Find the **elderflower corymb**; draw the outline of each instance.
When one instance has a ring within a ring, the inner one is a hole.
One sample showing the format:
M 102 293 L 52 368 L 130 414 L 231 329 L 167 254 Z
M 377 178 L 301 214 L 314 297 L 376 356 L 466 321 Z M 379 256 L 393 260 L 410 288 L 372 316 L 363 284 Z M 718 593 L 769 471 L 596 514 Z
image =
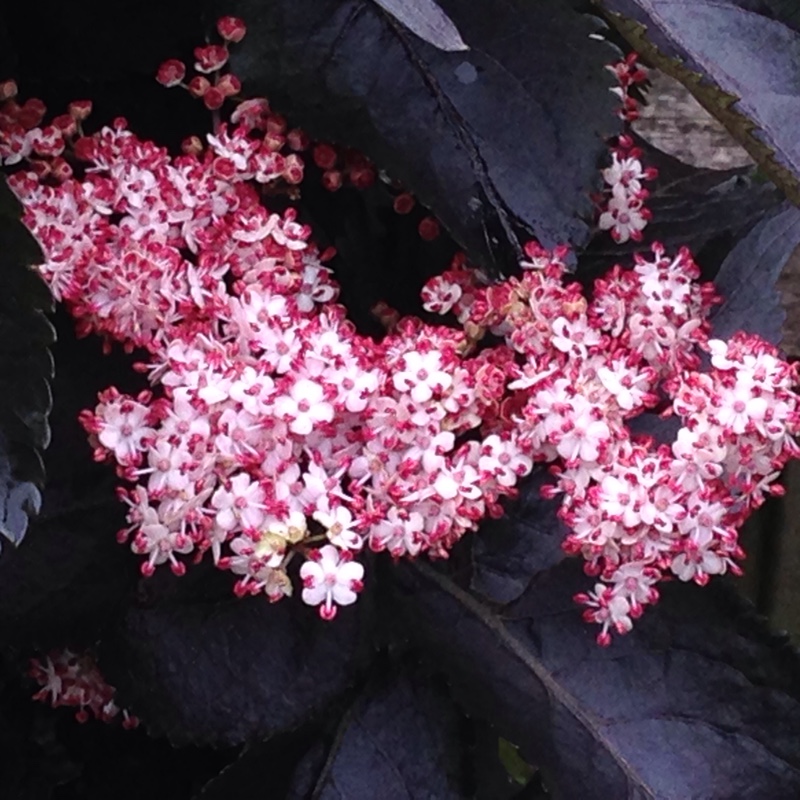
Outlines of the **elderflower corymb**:
M 320 251 L 294 208 L 276 214 L 265 206 L 263 190 L 288 191 L 302 180 L 302 159 L 286 147 L 308 139 L 272 112 L 266 99 L 240 100 L 236 80 L 219 72 L 245 26 L 230 17 L 218 29 L 226 43 L 197 49 L 197 75 L 186 84 L 184 64 L 167 62 L 158 73 L 160 82 L 188 90 L 214 108 L 235 97 L 236 111 L 203 142 L 193 136 L 177 157 L 131 133 L 122 119 L 88 137 L 81 128 L 88 110 L 76 104 L 71 124 L 56 132 L 40 127 L 46 109 L 6 104 L 0 117 L 0 156 L 14 168 L 9 181 L 46 256 L 40 272 L 77 321 L 78 329 L 139 352 L 152 388 L 133 397 L 109 387 L 81 417 L 98 459 L 111 461 L 121 479 L 128 524 L 117 536 L 142 558 L 143 575 L 167 564 L 178 576 L 202 557 L 235 575 L 234 593 L 280 600 L 296 591 L 327 620 L 354 601 L 368 579 L 360 557 L 366 548 L 398 557 L 443 556 L 487 516 L 498 516 L 535 464 L 550 464 L 554 479 L 544 494 L 560 498 L 560 516 L 571 529 L 563 548 L 583 558 L 595 588 L 577 597 L 605 645 L 613 630 L 622 634 L 658 595 L 656 584 L 667 577 L 704 583 L 712 575 L 740 569 L 736 529 L 769 492 L 786 460 L 799 454 L 794 438 L 800 428 L 794 370 L 761 339 L 741 334 L 728 342 L 709 341 L 708 312 L 717 299 L 685 249 L 671 256 L 659 245 L 597 281 L 589 300 L 565 272 L 566 249 L 527 245 L 520 275 L 489 284 L 460 257 L 421 290 L 426 310 L 451 315 L 439 326 L 383 309 L 388 330 L 380 342 L 358 332 L 340 304 L 329 251 Z M 611 193 L 612 236 L 639 239 L 645 218 L 641 182 L 652 178 L 628 140 L 621 136 L 604 176 Z M 632 433 L 629 420 L 645 412 L 675 415 L 682 424 L 673 444 Z M 332 170 L 338 156 L 333 147 L 317 146 L 314 157 Z M 711 370 L 700 371 L 703 350 L 711 353 Z M 641 218 L 620 216 L 635 207 Z

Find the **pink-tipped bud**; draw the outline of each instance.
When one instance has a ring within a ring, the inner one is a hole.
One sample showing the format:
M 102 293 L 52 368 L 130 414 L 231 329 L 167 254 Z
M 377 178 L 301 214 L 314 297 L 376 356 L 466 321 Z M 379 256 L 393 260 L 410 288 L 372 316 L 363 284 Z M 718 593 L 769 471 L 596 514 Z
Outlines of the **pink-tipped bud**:
M 193 96 L 199 98 L 204 96 L 206 92 L 210 87 L 210 83 L 207 78 L 200 76 L 195 76 L 188 84 L 188 90 Z
M 63 157 L 56 157 L 52 162 L 51 168 L 52 170 L 52 175 L 57 181 L 62 182 L 70 179 L 73 175 L 73 170 L 69 163 Z
M 374 185 L 376 178 L 376 173 L 374 167 L 370 164 L 360 164 L 350 169 L 348 176 L 352 185 L 359 190 L 364 190 Z
M 217 88 L 227 97 L 233 96 L 239 94 L 241 90 L 241 82 L 234 74 L 226 74 L 221 76 L 217 84 Z
M 429 216 L 420 221 L 418 228 L 419 236 L 426 241 L 433 241 L 440 235 L 440 227 L 438 221 L 434 218 Z
M 409 193 L 405 192 L 400 194 L 394 199 L 393 208 L 396 214 L 405 215 L 411 212 L 415 205 L 415 198 Z
M 278 152 L 284 147 L 286 140 L 284 136 L 277 132 L 267 132 L 263 139 L 264 145 L 267 149 L 273 152 Z
M 244 38 L 247 29 L 245 24 L 241 19 L 231 16 L 223 16 L 217 22 L 217 30 L 220 36 L 226 41 L 235 43 L 239 42 Z
M 181 149 L 185 154 L 197 156 L 203 152 L 204 148 L 202 140 L 198 136 L 194 135 L 184 139 L 181 144 Z
M 84 136 L 75 141 L 73 148 L 74 154 L 76 158 L 82 161 L 92 161 L 96 150 L 96 143 L 93 137 Z
M 85 120 L 90 116 L 93 107 L 91 100 L 78 100 L 71 102 L 68 106 L 68 113 L 78 122 Z
M 73 136 L 77 131 L 77 122 L 74 117 L 69 114 L 63 114 L 54 118 L 52 122 L 53 126 L 61 131 L 62 135 L 69 138 Z
M 315 146 L 312 153 L 314 161 L 319 168 L 325 170 L 332 170 L 335 166 L 338 159 L 338 155 L 336 149 L 328 144 L 322 143 Z
M 338 170 L 326 170 L 323 174 L 322 179 L 322 183 L 325 189 L 331 192 L 339 190 L 342 185 L 342 173 Z
M 212 86 L 207 89 L 203 96 L 204 105 L 210 110 L 218 110 L 224 103 L 225 99 L 225 95 L 219 88 Z
M 24 129 L 29 130 L 38 126 L 44 118 L 47 110 L 45 104 L 40 99 L 32 98 L 25 102 L 17 114 L 17 121 Z
M 290 184 L 296 185 L 302 182 L 304 174 L 304 165 L 299 156 L 293 154 L 286 157 L 282 174 L 285 181 Z
M 198 72 L 207 73 L 215 72 L 227 63 L 229 55 L 227 48 L 221 45 L 209 45 L 195 48 L 194 53 L 196 59 L 195 68 Z
M 184 63 L 177 59 L 172 58 L 165 61 L 159 66 L 156 76 L 158 82 L 166 87 L 173 87 L 179 85 L 183 80 L 186 74 L 186 67 Z
M 309 147 L 310 143 L 308 135 L 301 129 L 293 129 L 287 133 L 287 143 L 290 148 L 295 151 L 304 151 Z
M 0 83 L 0 102 L 4 102 L 17 96 L 18 90 L 16 82 L 11 78 Z

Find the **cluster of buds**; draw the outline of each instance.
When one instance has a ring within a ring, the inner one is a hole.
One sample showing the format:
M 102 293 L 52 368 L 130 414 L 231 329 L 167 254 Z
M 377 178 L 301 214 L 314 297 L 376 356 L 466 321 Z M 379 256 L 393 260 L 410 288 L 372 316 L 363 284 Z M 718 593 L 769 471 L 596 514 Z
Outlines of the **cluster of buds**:
M 246 27 L 242 20 L 234 17 L 221 17 L 217 23 L 217 31 L 222 40 L 222 44 L 208 44 L 195 48 L 194 55 L 196 60 L 194 64 L 195 75 L 187 82 L 187 65 L 178 59 L 170 59 L 162 63 L 157 72 L 157 81 L 167 87 L 182 87 L 194 97 L 201 99 L 209 110 L 216 111 L 222 107 L 226 99 L 236 97 L 241 92 L 241 82 L 235 75 L 222 71 L 229 59 L 229 45 L 240 42 L 246 34 Z
M 563 495 L 560 513 L 571 529 L 564 549 L 585 559 L 586 572 L 598 580 L 593 591 L 578 597 L 607 645 L 612 630 L 623 632 L 657 595 L 656 582 L 669 577 L 703 583 L 710 575 L 739 570 L 736 529 L 767 493 L 780 491 L 773 481 L 787 460 L 800 452 L 793 438 L 800 429 L 795 371 L 758 337 L 736 336 L 729 344 L 709 340 L 708 313 L 717 299 L 685 249 L 671 258 L 657 245 L 630 270 L 617 267 L 595 285 L 591 301 L 565 279 L 566 249 L 526 245 L 521 275 L 488 286 L 461 256 L 422 289 L 423 306 L 432 313 L 451 314 L 461 327 L 431 325 L 384 310 L 392 326 L 381 342 L 362 335 L 348 322 L 329 263 L 333 252 L 320 252 L 292 208 L 279 216 L 263 206 L 264 189 L 303 178 L 299 156 L 280 153 L 292 135 L 277 134 L 266 99 L 243 101 L 204 143 L 197 139 L 178 158 L 132 134 L 122 120 L 66 149 L 80 175 L 36 168 L 49 157 L 36 150 L 15 160 L 23 166 L 8 179 L 46 256 L 40 272 L 77 320 L 78 329 L 147 353 L 141 366 L 152 388 L 132 397 L 110 388 L 81 416 L 99 459 L 111 461 L 123 483 L 119 494 L 128 507 L 128 525 L 118 536 L 140 555 L 145 576 L 163 564 L 179 575 L 203 557 L 236 574 L 235 594 L 264 594 L 274 602 L 292 593 L 294 560 L 304 599 L 327 620 L 356 599 L 365 578 L 360 556 L 365 548 L 399 557 L 446 557 L 451 546 L 487 516 L 498 516 L 534 463 L 549 464 L 556 480 L 547 495 Z M 634 194 L 649 175 L 624 137 L 605 180 Z M 671 446 L 632 432 L 629 421 L 645 412 L 677 415 L 683 425 Z M 35 127 L 0 123 L 0 143 L 11 153 L 21 152 Z M 701 351 L 711 354 L 711 372 L 701 372 Z M 245 30 L 225 23 L 223 36 Z M 312 154 L 317 161 L 327 154 L 319 144 Z
M 375 182 L 377 175 L 374 165 L 359 151 L 324 142 L 315 144 L 311 150 L 313 161 L 323 172 L 322 177 L 322 184 L 329 191 L 334 192 L 347 185 L 362 190 L 369 189 Z
M 120 709 L 114 699 L 117 690 L 105 681 L 90 653 L 79 654 L 67 649 L 52 652 L 43 658 L 35 658 L 30 661 L 29 675 L 42 687 L 32 696 L 37 700 L 49 703 L 53 708 L 64 707 L 77 708 L 75 718 L 82 723 L 93 717 L 104 722 L 112 722 L 121 716 L 121 724 L 126 729 L 132 729 L 138 726 L 139 720 L 124 709 Z
M 48 110 L 41 100 L 33 98 L 20 105 L 17 101 L 18 88 L 15 81 L 7 80 L 0 83 L 0 163 L 10 166 L 25 162 L 40 180 L 51 177 L 58 181 L 65 180 L 72 176 L 72 168 L 66 157 L 68 151 L 79 158 L 87 139 L 83 136 L 82 123 L 91 113 L 92 105 L 90 101 L 83 100 L 70 103 L 67 112 L 57 116 L 46 125 L 41 125 Z
M 615 77 L 620 84 L 610 90 L 621 99 L 621 106 L 618 112 L 619 117 L 626 122 L 635 122 L 639 117 L 639 102 L 631 93 L 632 88 L 645 83 L 648 79 L 648 69 L 640 63 L 638 53 L 630 52 L 625 58 L 606 67 Z
M 654 180 L 658 174 L 656 168 L 643 166 L 641 161 L 642 151 L 635 147 L 630 135 L 624 134 L 616 138 L 611 148 L 612 164 L 601 173 L 606 187 L 600 199 L 601 212 L 597 223 L 600 230 L 608 230 L 615 243 L 624 243 L 630 240 L 637 242 L 643 240 L 643 231 L 652 215 L 645 203 L 650 193 L 642 184 Z M 638 100 L 629 94 L 630 88 L 647 80 L 647 70 L 638 63 L 636 53 L 631 53 L 627 58 L 609 67 L 618 79 L 621 85 L 611 90 L 619 95 L 623 102 L 620 112 L 621 117 L 628 122 L 638 119 Z

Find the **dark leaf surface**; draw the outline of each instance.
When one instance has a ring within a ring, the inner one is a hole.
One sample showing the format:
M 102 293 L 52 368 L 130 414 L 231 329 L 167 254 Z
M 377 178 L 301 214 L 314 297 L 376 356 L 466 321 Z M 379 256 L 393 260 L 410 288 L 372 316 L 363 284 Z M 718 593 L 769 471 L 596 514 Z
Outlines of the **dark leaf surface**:
M 402 596 L 410 637 L 425 647 L 436 665 L 446 670 L 463 702 L 476 713 L 494 722 L 501 734 L 520 745 L 527 761 L 540 765 L 558 797 L 579 800 L 607 800 L 611 798 L 658 798 L 664 800 L 694 798 L 788 798 L 800 795 L 800 680 L 796 653 L 768 635 L 723 582 L 704 588 L 680 584 L 665 587 L 660 605 L 646 613 L 629 636 L 618 637 L 608 649 L 597 647 L 591 627 L 583 623 L 571 596 L 591 582 L 571 559 L 538 576 L 519 600 L 499 615 L 431 567 L 407 567 L 402 574 Z
M 559 0 L 457 3 L 453 0 L 439 3 L 471 49 L 463 53 L 447 53 L 419 39 L 370 0 L 283 0 L 267 4 L 241 0 L 224 6 L 248 20 L 249 34 L 232 58 L 235 71 L 244 79 L 249 92 L 265 93 L 275 105 L 317 138 L 334 140 L 359 149 L 415 193 L 432 210 L 479 264 L 500 268 L 515 262 L 519 235 L 535 235 L 545 244 L 587 242 L 592 208 L 588 195 L 597 185 L 597 164 L 606 152 L 605 138 L 619 132 L 611 76 L 603 67 L 619 57 L 615 46 L 589 37 L 601 23 Z
M 369 686 L 343 720 L 325 766 L 312 794 L 313 800 L 359 800 L 379 797 L 383 800 L 457 800 L 463 796 L 458 790 L 457 761 L 458 735 L 456 714 L 451 704 L 425 683 L 421 677 L 390 673 L 385 679 Z
M 53 383 L 52 441 L 44 455 L 48 480 L 39 517 L 32 522 L 30 538 L 17 550 L 8 550 L 0 561 L 0 637 L 4 641 L 46 649 L 55 645 L 92 643 L 133 588 L 137 574 L 137 560 L 116 542 L 115 533 L 123 526 L 125 506 L 115 497 L 114 486 L 119 482 L 107 464 L 94 463 L 86 433 L 78 421 L 79 411 L 95 405 L 97 392 L 114 383 L 122 391 L 137 391 L 143 380 L 130 369 L 130 357 L 103 356 L 99 338 L 75 340 L 74 322 L 61 310 L 54 317 L 58 338 L 51 350 L 59 367 Z
M 52 299 L 46 285 L 31 267 L 41 259 L 41 250 L 20 220 L 22 209 L 5 182 L 0 176 L 0 534 L 17 545 L 24 537 L 31 517 L 40 510 L 44 471 L 41 454 L 51 441 L 48 417 L 52 403 L 49 382 L 53 374 L 53 363 L 47 347 L 54 341 L 54 331 L 44 312 L 52 310 Z
M 771 2 L 760 4 L 738 0 L 695 0 L 691 4 L 662 0 L 595 0 L 596 4 L 624 16 L 611 18 L 632 44 L 667 72 L 682 81 L 704 105 L 722 121 L 779 186 L 795 199 L 800 198 L 800 140 L 796 135 L 800 120 L 800 33 L 797 28 L 796 8 L 790 12 L 790 4 Z
M 494 602 L 507 603 L 514 601 L 523 593 L 534 576 L 560 562 L 565 556 L 561 544 L 567 532 L 567 527 L 556 515 L 559 505 L 558 499 L 546 500 L 539 495 L 541 487 L 555 480 L 541 468 L 521 485 L 519 499 L 507 505 L 506 514 L 499 520 L 486 519 L 473 539 L 472 559 L 473 563 L 472 588 Z
M 725 301 L 712 312 L 713 336 L 726 339 L 739 330 L 759 335 L 777 345 L 780 341 L 783 322 L 785 317 L 776 283 L 785 265 L 800 242 L 800 209 L 788 202 L 756 224 L 750 232 L 736 244 L 723 263 L 715 282 L 719 293 Z
M 180 595 L 149 607 L 133 607 L 117 630 L 102 643 L 100 665 L 110 682 L 118 687 L 122 698 L 143 721 L 152 734 L 168 736 L 174 744 L 231 745 L 272 736 L 300 726 L 350 685 L 362 661 L 368 603 L 363 599 L 354 609 L 343 609 L 333 625 L 322 622 L 314 611 L 295 598 L 272 605 L 264 598 L 181 601 Z

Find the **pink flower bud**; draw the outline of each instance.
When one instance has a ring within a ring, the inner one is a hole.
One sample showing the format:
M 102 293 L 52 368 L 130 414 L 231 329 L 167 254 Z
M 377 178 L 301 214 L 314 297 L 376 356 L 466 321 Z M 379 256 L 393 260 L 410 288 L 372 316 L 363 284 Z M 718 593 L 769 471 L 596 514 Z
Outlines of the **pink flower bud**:
M 323 174 L 322 179 L 322 183 L 325 189 L 331 192 L 339 190 L 342 185 L 342 173 L 338 170 L 326 170 Z
M 334 168 L 338 159 L 338 155 L 336 149 L 328 144 L 322 143 L 315 146 L 312 153 L 314 161 L 319 168 L 325 170 L 330 170 Z
M 188 88 L 189 92 L 195 97 L 202 98 L 211 85 L 208 79 L 202 76 L 196 76 L 189 81 Z
M 286 157 L 284 162 L 283 177 L 286 182 L 295 185 L 302 183 L 304 173 L 304 165 L 301 159 L 296 155 L 293 154 Z
M 308 135 L 301 129 L 297 128 L 288 132 L 287 137 L 287 143 L 290 148 L 295 151 L 304 151 L 309 147 L 310 143 Z
M 11 79 L 0 82 L 0 103 L 16 97 L 18 90 L 17 84 L 14 80 Z
M 73 175 L 73 170 L 69 163 L 65 159 L 58 157 L 52 161 L 52 175 L 57 181 L 62 182 L 70 179 Z
M 77 158 L 82 161 L 91 161 L 93 160 L 96 148 L 96 143 L 93 137 L 84 136 L 75 141 L 73 148 L 74 153 Z
M 241 19 L 231 16 L 220 17 L 217 23 L 217 29 L 220 36 L 227 41 L 236 43 L 242 40 L 246 33 L 246 28 L 245 24 Z
M 263 140 L 265 148 L 273 152 L 278 152 L 284 147 L 286 140 L 282 134 L 275 132 L 267 132 Z
M 204 145 L 198 136 L 190 136 L 183 140 L 181 144 L 182 153 L 183 152 L 189 155 L 198 155 L 204 151 Z
M 230 74 L 226 74 L 221 76 L 217 84 L 217 88 L 227 97 L 228 97 L 238 94 L 241 90 L 241 81 L 234 75 Z
M 88 118 L 92 110 L 92 102 L 89 100 L 79 100 L 71 102 L 68 106 L 68 113 L 77 121 L 82 121 Z
M 229 55 L 227 48 L 221 45 L 209 45 L 195 48 L 194 53 L 196 59 L 195 68 L 198 72 L 207 73 L 215 72 L 227 63 Z
M 433 241 L 440 235 L 440 227 L 438 221 L 434 218 L 429 216 L 420 221 L 418 229 L 419 236 L 426 241 Z
M 25 102 L 17 115 L 17 122 L 27 130 L 37 127 L 43 119 L 47 110 L 45 104 L 39 99 L 32 98 Z
M 410 193 L 404 192 L 396 196 L 393 203 L 393 208 L 396 214 L 405 215 L 411 212 L 415 205 L 415 199 Z
M 375 183 L 376 175 L 375 169 L 371 164 L 365 163 L 352 167 L 349 171 L 348 176 L 353 186 L 360 190 L 364 190 L 370 187 Z
M 165 61 L 159 66 L 156 77 L 158 82 L 166 87 L 173 87 L 180 84 L 184 79 L 186 72 L 186 67 L 184 63 L 177 59 L 170 59 Z
M 203 101 L 206 107 L 210 110 L 215 110 L 220 108 L 224 103 L 225 99 L 225 95 L 219 88 L 212 86 L 207 89 L 203 95 Z

